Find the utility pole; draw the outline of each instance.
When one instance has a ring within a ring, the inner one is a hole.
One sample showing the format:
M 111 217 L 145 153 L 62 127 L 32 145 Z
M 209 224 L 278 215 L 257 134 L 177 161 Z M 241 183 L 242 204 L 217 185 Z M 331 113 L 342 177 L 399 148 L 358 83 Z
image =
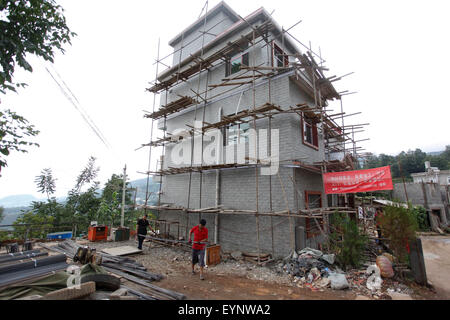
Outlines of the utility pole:
M 125 202 L 126 184 L 126 165 L 125 163 L 123 174 L 123 180 L 122 197 L 121 214 L 121 227 L 124 227 L 124 212 Z
M 398 161 L 399 172 L 402 178 L 406 200 L 407 205 L 409 206 L 409 202 L 406 186 L 405 179 L 402 172 L 401 167 L 400 161 Z

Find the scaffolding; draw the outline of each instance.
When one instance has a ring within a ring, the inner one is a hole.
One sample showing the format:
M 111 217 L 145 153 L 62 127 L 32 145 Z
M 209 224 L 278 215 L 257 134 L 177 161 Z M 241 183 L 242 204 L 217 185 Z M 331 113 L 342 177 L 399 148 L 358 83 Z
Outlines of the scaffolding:
M 270 165 L 270 162 L 254 159 L 253 163 L 231 163 L 211 165 L 204 165 L 202 153 L 201 165 L 193 165 L 192 151 L 190 165 L 185 167 L 165 167 L 162 159 L 155 170 L 150 170 L 152 148 L 161 147 L 163 156 L 167 145 L 179 143 L 188 138 L 193 138 L 195 134 L 201 134 L 202 152 L 204 134 L 213 129 L 222 130 L 231 125 L 250 124 L 256 131 L 256 120 L 267 119 L 270 133 L 272 119 L 282 114 L 295 113 L 301 118 L 307 117 L 317 124 L 318 132 L 322 133 L 324 144 L 324 161 L 309 163 L 294 158 L 281 161 L 283 166 L 302 169 L 321 174 L 333 171 L 354 170 L 361 150 L 356 143 L 355 134 L 362 132 L 367 124 L 349 125 L 344 123 L 344 118 L 361 113 L 346 114 L 343 109 L 343 96 L 353 94 L 347 91 L 337 92 L 332 83 L 348 75 L 326 77 L 323 72 L 328 70 L 323 64 L 322 55 L 314 52 L 311 46 L 306 46 L 289 32 L 298 22 L 288 29 L 279 28 L 269 15 L 259 26 L 246 21 L 262 10 L 261 9 L 236 23 L 231 29 L 244 24 L 250 31 L 233 41 L 229 41 L 221 48 L 208 54 L 226 35 L 226 31 L 205 45 L 205 36 L 216 24 L 207 30 L 208 4 L 207 0 L 201 35 L 184 45 L 184 32 L 181 36 L 181 47 L 162 59 L 159 58 L 159 42 L 155 80 L 147 90 L 154 95 L 152 113 L 146 113 L 143 117 L 150 118 L 152 123 L 150 141 L 140 147 L 149 147 L 149 163 L 147 172 L 147 187 L 149 176 L 161 176 L 158 206 L 147 205 L 147 194 L 145 204 L 137 207 L 146 210 L 174 210 L 188 214 L 185 232 L 187 237 L 190 215 L 197 215 L 200 220 L 202 214 L 231 215 L 255 216 L 256 239 L 258 258 L 260 254 L 260 232 L 259 217 L 270 217 L 270 227 L 272 246 L 272 256 L 275 254 L 272 217 L 285 217 L 289 219 L 291 234 L 291 248 L 295 250 L 294 236 L 292 225 L 294 218 L 303 218 L 312 220 L 322 235 L 327 236 L 327 216 L 337 211 L 354 213 L 354 209 L 348 207 L 347 203 L 342 207 L 327 207 L 315 209 L 291 209 L 288 205 L 283 182 L 278 172 L 278 177 L 286 204 L 286 210 L 274 212 L 272 206 L 272 176 L 269 175 L 270 183 L 269 195 L 270 212 L 262 212 L 259 207 L 258 190 L 258 168 Z M 214 207 L 202 208 L 202 173 L 215 170 L 218 178 L 220 170 L 235 170 L 243 168 L 255 168 L 255 210 L 241 210 L 225 208 L 217 202 Z M 268 56 L 273 61 L 269 51 L 273 49 L 272 41 L 281 39 L 282 49 L 286 50 L 285 42 L 287 38 L 307 49 L 306 53 L 297 52 L 293 54 L 281 53 L 281 59 L 288 61 L 287 65 L 277 66 L 272 62 L 256 65 L 254 53 L 248 66 L 242 65 L 237 76 L 229 75 L 217 83 L 209 84 L 209 75 L 212 69 L 228 62 L 231 56 L 253 48 L 262 43 L 262 49 L 267 48 Z M 209 102 L 230 92 L 235 92 L 240 89 L 253 92 L 252 105 L 230 116 L 222 116 L 221 120 L 213 123 L 205 122 L 205 109 Z M 272 94 L 271 81 L 282 75 L 287 76 L 315 101 L 313 106 L 303 103 L 284 108 L 272 103 Z M 190 173 L 187 191 L 187 207 L 161 204 L 162 176 Z M 184 110 L 190 110 L 195 107 L 194 120 L 197 120 L 198 107 L 202 107 L 201 126 L 195 128 L 187 124 L 189 128 L 178 134 L 168 133 L 166 124 L 167 118 Z M 178 95 L 178 99 L 168 103 L 168 92 L 177 85 L 198 76 L 197 90 L 190 89 L 192 95 Z M 199 209 L 190 208 L 193 173 L 199 174 Z M 202 37 L 202 48 L 181 62 L 181 54 L 187 45 Z M 256 106 L 256 88 L 257 84 L 267 83 L 268 98 L 266 103 Z M 177 53 L 180 55 L 178 64 L 158 74 L 159 64 L 168 65 L 162 61 Z M 163 121 L 163 137 L 153 140 L 153 129 L 154 121 Z M 327 109 L 329 100 L 338 100 L 340 104 L 340 112 L 331 115 Z M 156 96 L 165 91 L 165 103 L 160 103 L 161 107 L 155 111 Z M 207 72 L 205 89 L 200 90 L 200 79 L 203 72 Z M 289 177 L 295 188 L 295 196 L 299 195 L 294 175 Z M 342 160 L 332 159 L 336 152 L 344 155 Z M 231 88 L 217 93 L 217 89 L 226 87 Z M 177 222 L 178 237 L 182 226 Z M 271 152 L 271 135 L 269 134 L 269 152 Z M 256 143 L 255 155 L 259 154 Z

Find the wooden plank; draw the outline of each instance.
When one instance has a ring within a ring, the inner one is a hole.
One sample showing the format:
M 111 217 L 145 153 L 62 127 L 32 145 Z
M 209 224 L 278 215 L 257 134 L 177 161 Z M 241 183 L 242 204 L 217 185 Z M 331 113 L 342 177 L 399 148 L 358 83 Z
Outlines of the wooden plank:
M 134 254 L 138 254 L 142 253 L 142 250 L 140 250 L 134 247 L 128 246 L 119 246 L 121 247 L 107 248 L 106 248 L 100 251 L 109 254 L 113 256 L 122 256 Z
M 157 292 L 165 295 L 169 297 L 167 298 L 172 298 L 178 300 L 182 300 L 187 299 L 185 295 L 177 292 L 162 288 L 151 284 L 145 281 L 138 278 L 117 270 L 105 267 L 106 270 L 112 273 L 119 275 L 128 280 L 143 286 L 151 289 Z

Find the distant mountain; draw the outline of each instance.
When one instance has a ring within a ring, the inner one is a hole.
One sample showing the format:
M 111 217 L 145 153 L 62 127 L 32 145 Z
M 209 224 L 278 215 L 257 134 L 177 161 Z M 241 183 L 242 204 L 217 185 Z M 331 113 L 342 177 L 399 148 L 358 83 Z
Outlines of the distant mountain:
M 37 198 L 32 195 L 26 194 L 23 194 L 19 195 L 13 195 L 5 197 L 0 199 L 0 206 L 5 207 L 3 208 L 21 207 L 28 206 L 30 205 L 32 201 L 38 201 L 43 200 Z
M 427 152 L 428 155 L 434 156 L 438 156 L 444 152 L 445 151 L 436 151 L 434 152 Z
M 37 198 L 32 195 L 26 194 L 22 194 L 20 195 L 12 195 L 0 199 L 0 206 L 4 208 L 4 217 L 3 221 L 0 221 L 0 225 L 9 225 L 13 223 L 21 213 L 22 210 L 30 209 L 33 201 L 41 201 L 46 202 L 47 198 Z M 139 206 L 145 203 L 147 181 L 147 177 L 142 179 L 134 180 L 129 182 L 129 188 L 137 188 L 136 202 Z M 154 181 L 151 176 L 149 179 L 149 198 L 147 203 L 150 205 L 155 205 L 158 201 L 159 183 Z M 56 200 L 62 204 L 66 201 L 67 197 L 60 197 Z M 134 202 L 135 192 L 131 190 L 131 197 Z M 96 191 L 100 197 L 103 189 L 100 189 Z
M 0 221 L 0 225 L 12 225 L 23 211 L 26 211 L 32 208 L 30 207 L 15 207 L 11 208 L 4 208 L 4 217 L 2 221 Z M 14 228 L 10 227 L 0 227 L 0 229 L 6 229 L 10 230 Z
M 46 202 L 48 198 L 36 198 L 35 196 L 28 194 L 22 194 L 20 195 L 13 195 L 5 197 L 0 199 L 0 206 L 7 208 L 26 207 L 31 205 L 33 201 L 37 201 Z M 55 199 L 59 202 L 65 202 L 66 198 L 67 197 L 60 197 Z
M 137 188 L 136 201 L 137 204 L 145 204 L 146 191 L 147 185 L 147 178 L 135 180 L 129 182 L 129 188 Z M 149 179 L 148 192 L 149 190 L 149 198 L 147 204 L 154 205 L 158 202 L 159 183 L 154 181 L 151 176 Z M 132 196 L 133 201 L 135 195 L 133 190 Z

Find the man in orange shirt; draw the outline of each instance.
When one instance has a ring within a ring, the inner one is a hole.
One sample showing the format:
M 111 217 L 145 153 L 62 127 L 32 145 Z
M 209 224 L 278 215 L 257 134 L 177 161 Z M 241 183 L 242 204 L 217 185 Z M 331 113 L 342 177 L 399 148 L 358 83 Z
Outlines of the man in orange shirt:
M 200 280 L 204 280 L 203 272 L 203 268 L 205 264 L 204 260 L 205 256 L 205 251 L 206 243 L 208 239 L 208 230 L 205 226 L 207 220 L 201 219 L 199 224 L 191 229 L 189 233 L 189 243 L 193 242 L 191 239 L 191 234 L 194 233 L 194 239 L 192 247 L 192 274 L 196 274 L 195 273 L 194 267 L 196 263 L 199 263 L 200 269 Z

